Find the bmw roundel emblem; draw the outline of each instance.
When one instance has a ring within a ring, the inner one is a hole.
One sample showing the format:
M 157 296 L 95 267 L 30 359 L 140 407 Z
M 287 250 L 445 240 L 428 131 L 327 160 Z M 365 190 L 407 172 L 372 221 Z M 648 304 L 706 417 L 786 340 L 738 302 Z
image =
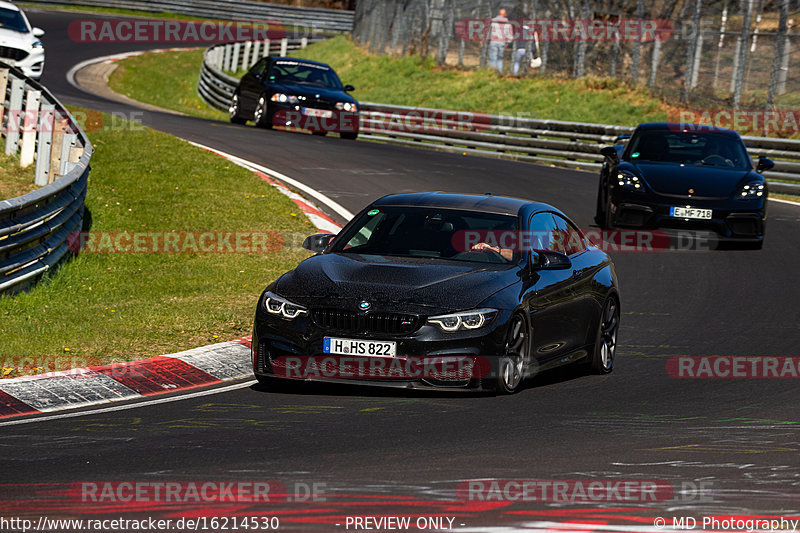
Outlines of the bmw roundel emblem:
M 359 303 L 359 308 L 364 311 L 370 309 L 371 305 L 371 303 L 367 301 L 363 301 Z

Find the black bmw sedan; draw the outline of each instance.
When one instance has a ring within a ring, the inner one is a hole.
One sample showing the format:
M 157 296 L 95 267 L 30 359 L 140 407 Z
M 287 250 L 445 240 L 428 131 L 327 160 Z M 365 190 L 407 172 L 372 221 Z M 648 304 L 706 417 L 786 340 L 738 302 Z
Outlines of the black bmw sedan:
M 322 234 L 309 237 L 303 246 L 317 253 L 269 285 L 258 300 L 252 345 L 252 360 L 255 376 L 267 386 L 275 379 L 321 380 L 411 388 L 490 389 L 503 393 L 516 392 L 525 378 L 552 367 L 579 362 L 601 374 L 612 371 L 620 316 L 620 305 L 614 264 L 562 212 L 546 204 L 498 196 L 433 193 L 411 193 L 385 196 L 364 209 L 336 235 Z
M 714 232 L 724 240 L 737 241 L 756 248 L 762 246 L 766 216 L 767 184 L 761 173 L 774 165 L 771 160 L 761 157 L 755 168 L 740 136 L 733 130 L 708 126 L 671 123 L 645 123 L 638 126 L 626 146 L 622 144 L 601 149 L 605 157 L 600 179 L 595 220 L 602 228 L 629 227 L 647 229 L 664 228 L 671 229 L 706 230 Z
M 315 134 L 324 135 L 331 132 L 339 133 L 343 139 L 356 139 L 359 132 L 359 103 L 347 93 L 356 89 L 350 85 L 343 85 L 336 73 L 329 65 L 313 61 L 282 57 L 265 57 L 257 62 L 242 78 L 232 97 L 229 112 L 231 122 L 241 124 L 253 119 L 257 127 L 270 128 L 277 126 L 307 130 Z

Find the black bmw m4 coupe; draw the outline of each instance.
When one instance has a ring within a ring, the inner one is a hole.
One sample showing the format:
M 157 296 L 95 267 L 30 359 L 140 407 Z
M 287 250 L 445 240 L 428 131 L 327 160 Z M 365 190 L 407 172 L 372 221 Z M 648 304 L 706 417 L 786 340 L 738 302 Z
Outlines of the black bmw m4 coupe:
M 620 302 L 614 265 L 606 253 L 589 243 L 582 232 L 561 211 L 546 204 L 499 196 L 432 193 L 414 193 L 385 196 L 362 210 L 336 235 L 324 234 L 309 236 L 303 246 L 316 253 L 267 287 L 257 303 L 252 344 L 252 363 L 256 378 L 268 387 L 275 379 L 343 382 L 409 388 L 491 389 L 500 393 L 515 393 L 527 377 L 553 367 L 575 363 L 602 374 L 612 371 L 620 317 Z
M 762 156 L 754 165 L 740 136 L 734 130 L 700 125 L 672 123 L 644 123 L 637 127 L 627 144 L 606 147 L 601 150 L 605 158 L 600 177 L 595 220 L 604 229 L 619 227 L 647 229 L 690 230 L 703 230 L 715 234 L 720 241 L 743 243 L 747 247 L 761 248 L 764 239 L 768 190 L 762 172 L 775 166 L 772 161 Z

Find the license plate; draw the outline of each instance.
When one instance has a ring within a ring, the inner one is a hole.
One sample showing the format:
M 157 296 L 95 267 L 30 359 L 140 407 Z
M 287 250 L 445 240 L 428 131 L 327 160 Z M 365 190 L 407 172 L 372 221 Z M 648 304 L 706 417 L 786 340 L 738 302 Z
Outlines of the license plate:
M 679 218 L 702 219 L 712 219 L 712 209 L 704 209 L 680 207 L 670 207 L 670 216 Z
M 390 341 L 371 341 L 356 339 L 336 338 L 324 337 L 324 353 L 344 355 L 375 356 L 385 356 L 394 357 L 396 354 L 396 342 Z
M 333 116 L 333 112 L 329 110 L 323 110 L 307 108 L 303 108 L 303 114 L 309 116 L 317 117 L 322 118 L 330 118 Z

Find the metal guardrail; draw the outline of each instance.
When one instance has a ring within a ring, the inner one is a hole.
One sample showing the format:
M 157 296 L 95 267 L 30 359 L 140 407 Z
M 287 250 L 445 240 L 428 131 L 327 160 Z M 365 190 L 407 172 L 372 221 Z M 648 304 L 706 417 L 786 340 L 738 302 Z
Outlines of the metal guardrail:
M 600 153 L 601 147 L 616 143 L 617 135 L 633 133 L 634 127 L 537 119 L 525 117 L 497 115 L 392 105 L 360 101 L 361 109 L 360 138 L 389 143 L 423 147 L 444 151 L 523 161 L 574 169 L 600 171 L 604 157 Z M 745 136 L 743 139 L 752 157 L 765 156 L 774 159 L 776 164 L 773 170 L 765 172 L 771 191 L 800 194 L 800 141 L 774 138 Z M 239 80 L 220 71 L 212 62 L 221 47 L 211 47 L 205 53 L 198 93 L 208 104 L 226 111 Z
M 238 79 L 223 71 L 233 72 L 246 70 L 262 57 L 276 53 L 283 57 L 290 51 L 305 48 L 307 44 L 314 41 L 306 38 L 292 39 L 285 38 L 280 41 L 253 41 L 215 45 L 206 50 L 198 85 L 198 93 L 203 100 L 213 107 L 227 111 L 229 107 L 233 93 L 238 84 Z
M 215 20 L 264 21 L 275 21 L 287 26 L 309 28 L 313 31 L 351 32 L 355 15 L 352 11 L 316 8 L 303 8 L 243 0 L 28 0 L 33 3 L 74 6 L 110 7 L 153 12 L 169 12 Z
M 20 163 L 26 166 L 36 161 L 35 183 L 42 187 L 22 196 L 0 201 L 0 294 L 18 292 L 36 281 L 42 274 L 55 267 L 69 255 L 68 239 L 71 233 L 80 231 L 83 223 L 84 203 L 93 147 L 74 119 L 62 104 L 41 84 L 24 76 L 18 69 L 0 62 L 0 114 L 6 154 L 20 154 Z

